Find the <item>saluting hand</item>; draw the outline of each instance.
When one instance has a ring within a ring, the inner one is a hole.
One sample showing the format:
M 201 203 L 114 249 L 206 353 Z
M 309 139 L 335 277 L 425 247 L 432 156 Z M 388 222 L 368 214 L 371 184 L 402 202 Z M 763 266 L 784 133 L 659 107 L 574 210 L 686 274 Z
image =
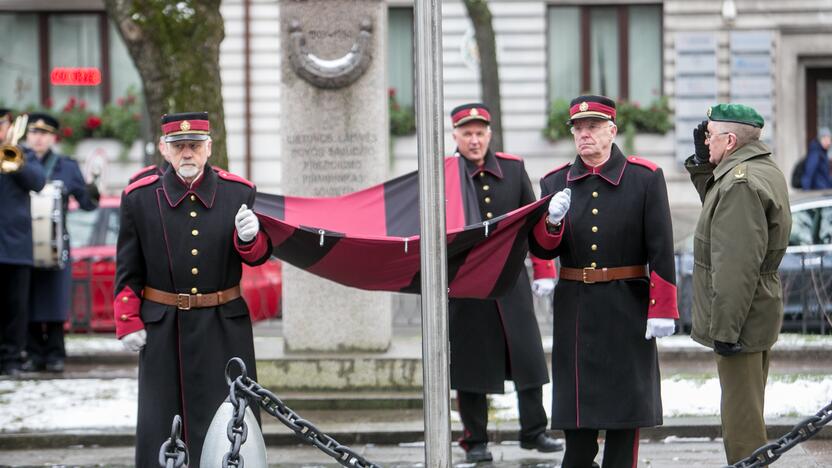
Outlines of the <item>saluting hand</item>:
M 708 121 L 703 121 L 693 130 L 694 148 L 695 146 L 694 161 L 697 164 L 703 164 L 709 161 L 710 157 L 709 147 L 705 142 L 705 137 L 707 133 L 707 129 Z
M 571 200 L 571 189 L 566 188 L 555 194 L 550 200 L 548 208 L 548 219 L 550 223 L 557 224 L 561 222 L 565 216 L 570 206 Z
M 242 204 L 238 212 L 235 217 L 235 225 L 239 239 L 245 242 L 249 242 L 253 240 L 259 231 L 259 220 L 252 210 L 247 208 L 246 204 Z

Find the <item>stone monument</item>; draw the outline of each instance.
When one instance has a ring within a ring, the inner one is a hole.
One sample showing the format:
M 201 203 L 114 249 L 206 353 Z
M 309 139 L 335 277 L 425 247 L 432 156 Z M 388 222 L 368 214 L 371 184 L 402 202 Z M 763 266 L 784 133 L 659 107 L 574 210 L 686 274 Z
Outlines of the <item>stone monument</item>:
M 386 72 L 384 64 L 387 20 L 386 3 L 380 0 L 280 0 L 282 76 L 280 120 L 283 193 L 294 196 L 322 197 L 343 195 L 384 181 L 388 174 L 389 131 Z M 391 294 L 381 292 L 368 292 L 345 287 L 284 264 L 283 271 L 283 335 L 287 352 L 304 351 L 332 352 L 355 351 L 384 351 L 389 348 L 392 330 Z

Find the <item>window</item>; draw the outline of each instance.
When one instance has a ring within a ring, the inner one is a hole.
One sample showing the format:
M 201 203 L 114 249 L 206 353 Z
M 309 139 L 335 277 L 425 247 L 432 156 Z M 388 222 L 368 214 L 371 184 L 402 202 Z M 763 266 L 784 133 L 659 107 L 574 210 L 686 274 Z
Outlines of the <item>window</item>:
M 648 105 L 661 96 L 662 58 L 662 10 L 660 5 L 618 5 L 614 6 L 550 6 L 548 10 L 548 31 L 547 35 L 548 57 L 548 89 L 550 101 L 561 99 L 568 100 L 585 92 L 606 95 L 615 99 L 630 101 L 642 105 Z
M 140 77 L 118 33 L 103 12 L 16 12 L 12 13 L 0 13 L 0 40 L 4 45 L 4 52 L 0 58 L 4 72 L 0 78 L 0 104 L 15 109 L 23 109 L 51 105 L 52 109 L 60 109 L 72 97 L 84 101 L 90 110 L 100 111 L 103 105 L 119 97 L 126 95 L 128 88 L 141 89 Z M 65 81 L 52 76 L 57 70 L 68 71 L 83 69 L 94 71 L 100 75 L 100 84 L 87 86 L 67 85 Z
M 404 108 L 412 108 L 414 104 L 413 37 L 413 8 L 389 8 L 388 13 L 388 76 L 390 89 L 394 91 L 397 102 Z
M 792 217 L 793 223 L 790 235 L 789 244 L 791 246 L 828 245 L 832 244 L 832 206 L 827 206 L 823 207 L 815 207 L 796 211 L 792 213 Z

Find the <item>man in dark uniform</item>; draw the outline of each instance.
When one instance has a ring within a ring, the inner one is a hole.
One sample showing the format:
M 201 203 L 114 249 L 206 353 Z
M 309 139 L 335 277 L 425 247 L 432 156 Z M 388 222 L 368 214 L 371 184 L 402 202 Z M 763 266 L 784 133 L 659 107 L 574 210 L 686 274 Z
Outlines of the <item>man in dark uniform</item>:
M 27 371 L 63 372 L 64 368 L 65 351 L 63 326 L 68 316 L 71 302 L 72 275 L 69 251 L 69 236 L 65 223 L 70 195 L 75 198 L 81 209 L 89 211 L 97 208 L 100 195 L 95 184 L 85 182 L 78 163 L 73 159 L 53 151 L 60 123 L 53 116 L 43 113 L 31 113 L 29 117 L 25 144 L 34 152 L 44 169 L 47 183 L 60 183 L 63 224 L 63 232 L 55 235 L 62 235 L 66 252 L 66 261 L 64 267 L 59 269 L 34 267 L 32 271 L 29 293 L 28 337 L 26 346 L 27 360 L 22 368 Z
M 32 227 L 30 208 L 30 191 L 38 192 L 43 188 L 46 179 L 42 167 L 32 152 L 27 150 L 24 153 L 24 165 L 18 169 L 8 168 L 0 171 L 0 199 L 4 205 L 0 212 L 0 284 L 0 375 L 18 376 L 21 372 L 22 354 L 25 344 L 29 287 L 33 262 L 33 250 Z M 1 124 L 0 141 L 7 145 L 5 137 L 11 121 L 11 112 L 7 109 L 0 109 L 0 118 Z
M 252 330 L 247 306 L 240 293 L 242 263 L 259 266 L 270 257 L 271 244 L 250 207 L 254 205 L 256 190 L 252 183 L 227 171 L 212 168 L 207 162 L 211 152 L 210 125 L 207 112 L 167 114 L 161 118 L 170 168 L 161 176 L 153 174 L 130 184 L 121 196 L 121 223 L 117 246 L 117 270 L 114 307 L 117 336 L 128 350 L 140 351 L 136 466 L 144 468 L 157 466 L 159 448 L 168 435 L 173 417 L 178 413 L 184 420 L 184 440 L 189 447 L 191 467 L 198 467 L 204 438 L 216 410 L 229 393 L 224 378 L 224 367 L 232 356 L 243 358 L 251 378 L 256 378 Z
M 541 196 L 554 194 L 549 205 L 549 212 L 535 229 L 530 244 L 531 251 L 542 258 L 560 257 L 559 281 L 554 291 L 553 407 L 552 428 L 564 430 L 566 438 L 563 468 L 590 468 L 597 453 L 599 430 L 606 430 L 603 468 L 631 468 L 637 464 L 638 428 L 662 424 L 660 378 L 655 338 L 672 335 L 677 312 L 671 217 L 663 173 L 655 164 L 634 156 L 625 157 L 613 142 L 617 133 L 615 103 L 607 97 L 590 95 L 575 98 L 570 105 L 570 124 L 578 154 L 574 161 L 554 170 L 541 180 Z
M 459 444 L 465 449 L 467 462 L 489 461 L 493 458 L 487 447 L 487 393 L 504 393 L 504 380 L 513 380 L 518 397 L 520 418 L 520 443 L 523 448 L 551 452 L 562 449 L 562 445 L 546 434 L 547 418 L 542 402 L 542 385 L 549 381 L 538 324 L 534 313 L 530 286 L 526 272 L 521 272 L 511 293 L 498 300 L 454 299 L 449 302 L 451 365 L 451 387 L 457 391 L 458 407 L 465 431 Z M 489 111 L 484 104 L 474 103 L 456 107 L 451 113 L 454 139 L 457 145 L 456 157 L 465 157 L 467 174 L 476 190 L 482 221 L 489 220 L 535 201 L 535 196 L 522 159 L 514 155 L 490 152 L 489 145 L 491 136 Z M 550 278 L 554 276 L 553 263 L 540 261 L 535 270 Z

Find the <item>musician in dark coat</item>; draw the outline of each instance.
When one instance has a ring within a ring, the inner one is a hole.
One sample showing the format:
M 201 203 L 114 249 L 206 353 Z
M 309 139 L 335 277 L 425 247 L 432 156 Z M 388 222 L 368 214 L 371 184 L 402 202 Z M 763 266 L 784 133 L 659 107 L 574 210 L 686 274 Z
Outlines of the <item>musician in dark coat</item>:
M 42 168 L 33 152 L 24 149 L 24 165 L 15 170 L 8 166 L 9 172 L 0 171 L 0 199 L 4 205 L 0 212 L 0 283 L 0 375 L 18 376 L 21 371 L 23 350 L 25 346 L 29 287 L 33 262 L 32 224 L 30 209 L 30 191 L 38 192 L 43 188 L 46 179 Z M 0 109 L 0 143 L 9 144 L 4 138 L 11 122 L 11 112 L 7 109 Z
M 158 449 L 169 434 L 171 422 L 177 413 L 184 421 L 183 439 L 190 450 L 190 467 L 198 467 L 204 438 L 216 410 L 229 393 L 223 372 L 227 361 L 234 356 L 242 358 L 252 378 L 256 378 L 253 338 L 248 309 L 239 289 L 243 263 L 259 266 L 270 257 L 271 244 L 250 207 L 254 205 L 256 190 L 252 183 L 227 171 L 213 168 L 207 162 L 211 152 L 210 125 L 206 112 L 163 115 L 162 124 L 170 166 L 163 175 L 153 174 L 138 180 L 124 190 L 121 203 L 121 223 L 117 246 L 117 269 L 114 306 L 117 336 L 127 349 L 139 352 L 139 386 L 136 443 L 136 466 L 141 468 L 158 467 Z
M 553 393 L 552 428 L 564 430 L 566 438 L 563 468 L 585 468 L 591 466 L 598 451 L 598 431 L 606 429 L 603 468 L 630 468 L 637 463 L 639 428 L 662 425 L 660 378 L 655 338 L 671 335 L 675 327 L 674 319 L 678 318 L 671 220 L 666 186 L 661 169 L 649 161 L 633 156 L 625 156 L 613 142 L 617 133 L 615 104 L 610 98 L 589 95 L 576 98 L 570 105 L 570 123 L 578 155 L 574 161 L 552 171 L 541 180 L 541 196 L 553 194 L 548 214 L 535 229 L 530 245 L 531 251 L 542 258 L 560 258 L 559 280 L 554 292 L 554 343 L 552 363 Z
M 504 393 L 504 380 L 513 380 L 518 396 L 520 419 L 520 441 L 523 448 L 552 452 L 562 449 L 562 445 L 546 434 L 547 418 L 542 402 L 542 385 L 549 381 L 539 328 L 534 312 L 529 281 L 525 271 L 520 273 L 511 292 L 499 300 L 451 299 L 449 305 L 451 365 L 451 387 L 457 391 L 458 409 L 465 429 L 460 444 L 466 451 L 466 460 L 470 462 L 487 461 L 493 459 L 487 448 L 487 393 Z M 490 152 L 489 145 L 491 136 L 489 111 L 483 104 L 474 103 L 456 107 L 451 114 L 454 140 L 457 144 L 456 156 L 465 158 L 468 179 L 475 186 L 482 221 L 489 220 L 535 201 L 535 196 L 522 159 L 510 154 Z M 539 261 L 536 270 L 540 276 L 554 277 L 552 262 Z
M 64 257 L 63 268 L 50 267 L 42 268 L 36 265 L 32 272 L 29 291 L 28 334 L 26 347 L 27 359 L 23 367 L 25 371 L 37 371 L 62 372 L 64 368 L 65 351 L 63 326 L 68 317 L 71 301 L 72 273 L 69 244 L 70 240 L 66 225 L 66 216 L 70 195 L 77 201 L 81 209 L 89 211 L 97 208 L 100 195 L 95 184 L 85 182 L 78 163 L 70 157 L 56 153 L 53 149 L 60 123 L 52 115 L 41 113 L 31 113 L 29 118 L 25 143 L 36 155 L 44 169 L 48 184 L 59 182 L 61 189 L 61 202 L 62 230 L 63 244 L 66 250 L 58 253 Z

